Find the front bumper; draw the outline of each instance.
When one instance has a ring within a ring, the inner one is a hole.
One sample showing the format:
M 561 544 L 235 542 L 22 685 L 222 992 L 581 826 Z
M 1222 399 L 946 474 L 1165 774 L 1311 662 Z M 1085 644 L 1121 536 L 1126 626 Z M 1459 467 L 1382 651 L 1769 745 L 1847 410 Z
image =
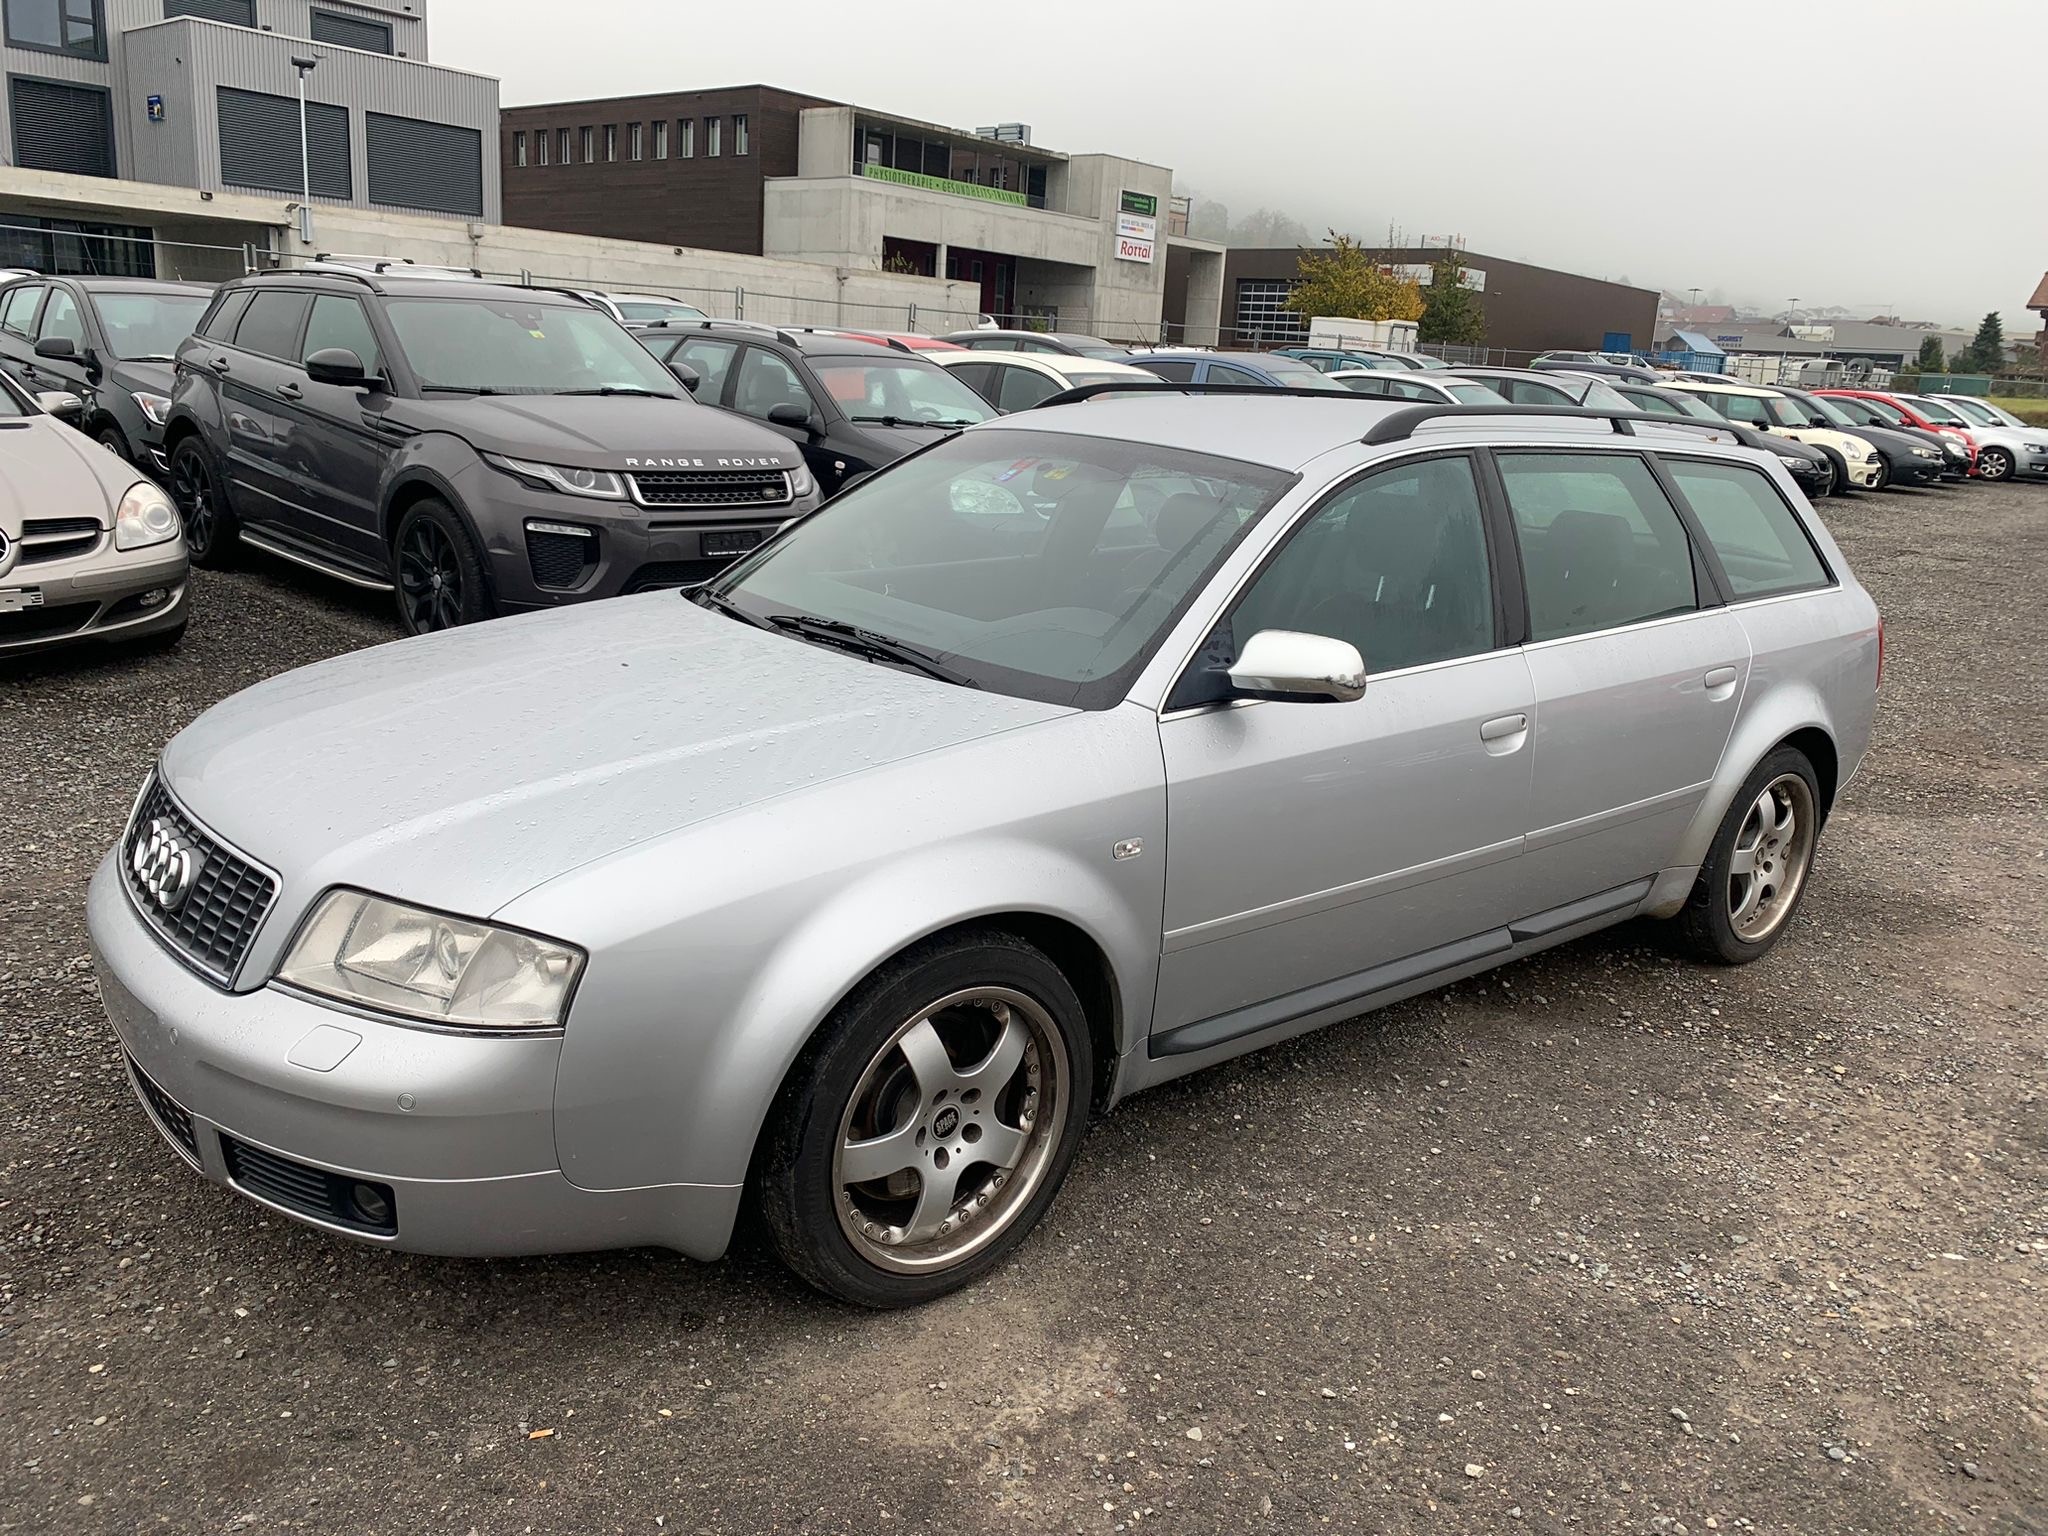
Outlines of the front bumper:
M 13 564 L 0 578 L 0 590 L 34 590 L 42 596 L 40 606 L 0 613 L 0 656 L 74 644 L 135 640 L 179 627 L 186 622 L 188 561 L 182 539 L 155 548 L 122 554 L 111 549 L 111 535 L 102 535 L 101 548 L 90 554 L 44 564 Z M 145 599 L 154 592 L 165 595 L 145 605 Z
M 1850 484 L 1859 489 L 1870 489 L 1875 487 L 1884 476 L 1884 465 L 1881 458 L 1848 463 L 1847 470 Z
M 399 1026 L 332 1009 L 275 988 L 229 994 L 200 978 L 169 953 L 136 914 L 111 853 L 90 882 L 88 920 L 104 1006 L 129 1062 L 131 1084 L 149 1117 L 182 1160 L 209 1179 L 293 1219 L 342 1235 L 401 1250 L 457 1256 L 525 1255 L 638 1246 L 665 1246 L 697 1259 L 716 1259 L 726 1246 L 739 1205 L 739 1186 L 672 1184 L 603 1193 L 579 1188 L 562 1173 L 555 1147 L 553 1092 L 562 1039 L 557 1035 L 492 1038 Z M 350 1213 L 347 1193 L 360 1183 L 385 1195 L 392 1220 L 379 1224 Z
M 772 535 L 787 521 L 807 515 L 821 503 L 817 493 L 775 505 L 652 507 L 537 490 L 489 466 L 478 464 L 458 486 L 483 538 L 498 607 L 507 612 L 543 609 L 658 588 L 687 586 L 709 578 Z
M 1944 458 L 1922 458 L 1917 456 L 1905 456 L 1892 463 L 1892 483 L 1922 486 L 1933 484 L 1950 471 Z

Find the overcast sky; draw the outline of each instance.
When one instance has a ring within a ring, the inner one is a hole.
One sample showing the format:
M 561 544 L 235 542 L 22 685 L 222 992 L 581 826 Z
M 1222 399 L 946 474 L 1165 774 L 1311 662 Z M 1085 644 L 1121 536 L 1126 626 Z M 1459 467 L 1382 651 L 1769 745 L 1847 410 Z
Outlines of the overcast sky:
M 502 77 L 505 104 L 761 82 L 959 127 L 1023 120 L 1046 148 L 1116 153 L 1172 167 L 1179 183 L 1245 214 L 1262 205 L 1377 242 L 1393 223 L 1410 238 L 1461 234 L 1474 251 L 1682 291 L 1695 286 L 1771 308 L 1830 304 L 1971 328 L 1988 309 L 2003 311 L 2009 336 L 2039 329 L 2023 306 L 2048 266 L 2048 228 L 2040 187 L 2042 0 L 1130 0 L 1048 0 L 961 7 L 850 7 L 842 1 L 582 0 L 568 29 L 558 0 L 431 0 L 432 55 L 437 62 Z

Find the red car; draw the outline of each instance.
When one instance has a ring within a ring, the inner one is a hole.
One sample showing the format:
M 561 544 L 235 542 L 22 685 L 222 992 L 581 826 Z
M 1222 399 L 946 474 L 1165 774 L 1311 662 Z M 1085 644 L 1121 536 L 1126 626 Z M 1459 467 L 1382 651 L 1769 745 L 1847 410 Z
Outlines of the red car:
M 1879 409 L 1888 419 L 1894 414 L 1900 419 L 1893 425 L 1903 425 L 1934 433 L 1961 442 L 1968 454 L 1968 473 L 1973 476 L 1977 473 L 1978 444 L 1960 417 L 1942 407 L 1942 420 L 1930 416 L 1924 402 L 1910 401 L 1899 396 L 1879 391 L 1835 388 L 1814 391 L 1818 395 L 1848 397 L 1863 401 Z
M 914 352 L 931 351 L 961 351 L 967 350 L 957 344 L 935 337 L 918 333 L 868 332 L 840 329 L 829 333 L 852 339 Z

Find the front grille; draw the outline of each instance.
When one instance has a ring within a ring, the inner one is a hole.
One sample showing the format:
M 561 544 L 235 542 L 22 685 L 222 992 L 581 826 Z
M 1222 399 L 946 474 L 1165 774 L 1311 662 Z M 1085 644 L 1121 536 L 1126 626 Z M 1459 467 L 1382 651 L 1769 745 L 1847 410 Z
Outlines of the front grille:
M 598 540 L 594 536 L 541 532 L 530 527 L 524 531 L 530 566 L 536 584 L 544 588 L 568 589 L 579 585 L 596 561 Z
M 103 536 L 104 530 L 96 519 L 85 517 L 33 518 L 24 520 L 19 561 L 21 565 L 54 561 L 92 552 Z
M 159 782 L 153 778 L 139 805 L 122 847 L 122 873 L 137 907 L 174 952 L 194 968 L 222 985 L 230 983 L 277 894 L 274 878 L 214 838 L 181 810 Z M 158 822 L 193 858 L 194 871 L 187 895 L 175 911 L 166 911 L 135 870 L 133 857 L 137 844 L 147 838 L 150 828 Z
M 145 1101 L 163 1133 L 181 1147 L 197 1162 L 199 1154 L 192 1116 L 146 1074 L 130 1055 L 127 1063 Z
M 293 1212 L 321 1221 L 377 1236 L 396 1235 L 395 1200 L 391 1187 L 307 1165 L 222 1134 L 219 1141 L 230 1180 L 247 1192 Z M 374 1198 L 366 1203 L 365 1193 Z
M 75 632 L 85 627 L 97 613 L 99 606 L 96 601 L 29 608 L 0 613 L 0 643 L 55 637 Z
M 626 476 L 638 501 L 647 506 L 754 506 L 785 504 L 792 500 L 788 474 L 780 470 L 717 471 L 693 470 L 646 472 Z
M 693 586 L 710 579 L 732 563 L 728 559 L 706 559 L 693 561 L 657 562 L 641 566 L 629 579 L 623 590 L 628 594 Z

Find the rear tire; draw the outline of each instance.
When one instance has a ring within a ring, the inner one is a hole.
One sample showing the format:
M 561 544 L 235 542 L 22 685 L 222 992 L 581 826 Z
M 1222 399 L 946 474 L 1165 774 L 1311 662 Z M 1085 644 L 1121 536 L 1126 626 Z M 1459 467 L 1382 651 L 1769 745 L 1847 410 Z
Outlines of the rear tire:
M 488 591 L 482 560 L 463 520 L 443 500 L 429 497 L 412 504 L 401 521 L 394 544 L 393 573 L 399 619 L 408 634 L 418 635 L 462 626 L 493 617 L 495 608 Z
M 171 495 L 179 510 L 191 563 L 206 568 L 225 568 L 233 563 L 239 540 L 239 523 L 227 502 L 209 454 L 198 436 L 188 436 L 179 443 L 172 456 Z
M 1816 775 L 1807 757 L 1795 748 L 1779 747 L 1762 761 L 1736 794 L 1702 866 L 1693 891 L 1677 920 L 1681 940 L 1701 960 L 1743 966 L 1761 958 L 1777 945 L 1802 900 L 1810 878 L 1823 814 Z
M 764 1136 L 754 1175 L 764 1225 L 783 1262 L 817 1289 L 846 1302 L 882 1310 L 920 1305 L 968 1284 L 1000 1263 L 1022 1243 L 1050 1205 L 1078 1150 L 1089 1112 L 1094 1066 L 1087 1016 L 1071 984 L 1044 953 L 1005 932 L 986 931 L 922 945 L 899 958 L 856 991 L 821 1028 L 789 1074 Z

